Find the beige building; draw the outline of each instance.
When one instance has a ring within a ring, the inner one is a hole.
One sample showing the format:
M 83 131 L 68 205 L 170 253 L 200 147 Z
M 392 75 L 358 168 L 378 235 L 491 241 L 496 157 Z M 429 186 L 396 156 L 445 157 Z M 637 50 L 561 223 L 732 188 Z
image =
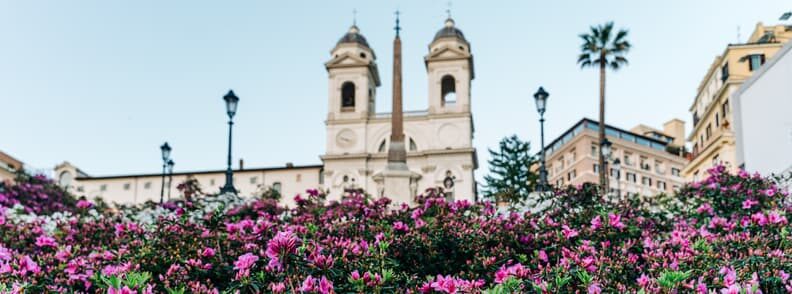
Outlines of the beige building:
M 664 124 L 663 131 L 643 125 L 637 126 L 629 131 L 606 125 L 606 138 L 612 142 L 611 162 L 618 158 L 621 162 L 621 170 L 617 173 L 609 164 L 609 185 L 611 192 L 618 192 L 622 195 L 628 194 L 653 195 L 660 193 L 669 193 L 685 184 L 680 172 L 688 161 L 682 156 L 683 148 L 678 144 L 684 142 L 678 139 L 684 136 L 684 122 L 676 118 Z M 599 125 L 596 121 L 583 118 L 546 147 L 546 164 L 548 172 L 548 181 L 557 186 L 582 184 L 588 182 L 597 184 L 599 171 L 598 158 L 599 151 L 598 132 Z
M 375 54 L 356 25 L 352 26 L 331 51 L 330 60 L 324 64 L 328 73 L 328 113 L 326 121 L 326 153 L 321 156 L 323 165 L 295 166 L 252 169 L 239 169 L 234 172 L 235 185 L 242 195 L 248 195 L 261 187 L 276 187 L 281 190 L 285 204 L 290 204 L 293 196 L 311 188 L 318 188 L 329 192 L 328 199 L 338 199 L 345 190 L 360 189 L 377 196 L 385 194 L 383 170 L 387 167 L 391 128 L 391 113 L 376 113 L 377 89 L 381 85 Z M 428 92 L 429 109 L 403 112 L 403 127 L 407 169 L 411 173 L 410 192 L 414 196 L 429 188 L 444 186 L 452 198 L 476 200 L 476 184 L 473 171 L 477 168 L 476 152 L 472 145 L 473 131 L 470 88 L 473 77 L 473 60 L 469 43 L 452 19 L 448 19 L 430 43 L 424 61 L 428 76 Z M 67 162 L 56 167 L 55 175 L 63 185 L 89 197 L 100 196 L 111 202 L 136 203 L 159 199 L 162 179 L 160 174 L 144 174 L 92 177 Z M 216 192 L 224 183 L 224 170 L 181 172 L 174 174 L 171 195 L 178 195 L 175 185 L 190 176 L 195 177 L 207 192 Z
M 693 146 L 689 164 L 683 171 L 684 177 L 688 180 L 697 180 L 706 175 L 706 171 L 714 165 L 723 164 L 733 171 L 738 168 L 736 149 L 736 142 L 733 124 L 734 120 L 730 97 L 738 90 L 745 80 L 749 78 L 768 60 L 773 57 L 792 36 L 792 31 L 785 25 L 765 26 L 759 23 L 745 44 L 729 44 L 721 55 L 716 57 L 700 84 L 696 98 L 689 109 L 693 120 L 692 132 L 688 135 L 687 140 Z
M 23 169 L 24 165 L 21 161 L 1 151 L 0 152 L 0 182 L 10 181 L 14 180 L 17 171 Z
M 180 193 L 177 189 L 177 185 L 186 181 L 188 177 L 196 179 L 204 192 L 216 193 L 225 183 L 225 170 L 192 171 L 188 172 L 175 172 L 170 176 L 163 178 L 161 173 L 99 176 L 90 176 L 69 163 L 65 162 L 56 167 L 57 181 L 76 195 L 85 196 L 89 199 L 99 197 L 110 203 L 142 203 L 148 201 L 159 201 L 160 194 L 164 193 L 164 199 L 179 197 Z M 271 188 L 281 192 L 283 204 L 293 205 L 293 195 L 304 194 L 306 189 L 313 188 L 321 188 L 321 165 L 296 166 L 288 164 L 282 167 L 256 168 L 239 168 L 234 170 L 234 185 L 241 195 L 248 196 L 262 189 Z

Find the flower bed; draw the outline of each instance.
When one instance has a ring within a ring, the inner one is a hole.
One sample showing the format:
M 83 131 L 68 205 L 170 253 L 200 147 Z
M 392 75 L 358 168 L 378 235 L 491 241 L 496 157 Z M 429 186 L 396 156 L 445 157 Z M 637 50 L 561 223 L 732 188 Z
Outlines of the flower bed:
M 302 293 L 449 293 L 612 292 L 781 293 L 792 291 L 792 245 L 787 218 L 791 212 L 787 192 L 779 190 L 771 180 L 745 173 L 730 176 L 720 167 L 711 170 L 709 179 L 687 186 L 674 195 L 662 195 L 643 201 L 637 198 L 617 204 L 599 200 L 594 186 L 572 187 L 556 190 L 551 205 L 539 214 L 499 214 L 490 203 L 448 202 L 437 191 L 427 191 L 415 207 L 393 207 L 388 199 L 371 199 L 359 194 L 346 195 L 340 202 L 328 201 L 316 190 L 295 198 L 298 206 L 291 208 L 279 207 L 276 200 L 268 198 L 241 199 L 231 195 L 193 197 L 193 201 L 111 209 L 102 203 L 80 202 L 42 178 L 24 178 L 0 194 L 0 291 L 23 292 L 192 293 L 247 292 Z M 51 198 L 63 199 L 56 206 Z

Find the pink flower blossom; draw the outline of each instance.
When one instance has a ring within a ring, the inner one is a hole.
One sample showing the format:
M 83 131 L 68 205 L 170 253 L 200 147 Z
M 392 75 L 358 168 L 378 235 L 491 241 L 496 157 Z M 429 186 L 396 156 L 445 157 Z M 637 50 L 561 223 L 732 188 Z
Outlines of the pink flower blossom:
M 57 247 L 58 245 L 54 238 L 48 236 L 42 235 L 36 238 L 36 246 L 41 248 L 46 247 Z
M 641 274 L 641 276 L 636 280 L 639 286 L 643 288 L 647 286 L 650 281 L 650 278 L 645 274 Z
M 234 269 L 238 270 L 236 278 L 239 279 L 249 276 L 250 270 L 255 264 L 259 259 L 259 257 L 251 253 L 247 253 L 238 257 L 237 261 L 234 262 Z
M 204 257 L 211 257 L 215 256 L 216 253 L 214 249 L 210 247 L 209 247 L 202 249 L 201 256 Z
M 85 200 L 79 200 L 76 205 L 77 208 L 84 209 L 90 208 L 94 205 L 90 202 Z
M 596 230 L 600 228 L 602 226 L 601 217 L 598 215 L 597 215 L 590 221 L 591 227 L 592 230 Z
M 280 283 L 271 283 L 270 285 L 270 289 L 272 292 L 278 294 L 287 292 L 286 291 L 286 285 L 282 282 L 278 282 Z
M 620 230 L 625 228 L 625 226 L 621 221 L 621 216 L 618 214 L 614 214 L 612 213 L 608 215 L 609 219 L 609 225 Z
M 107 294 L 135 294 L 139 293 L 135 290 L 130 289 L 128 286 L 124 286 L 124 287 L 119 289 L 112 287 L 108 288 Z
M 409 227 L 407 225 L 400 221 L 398 221 L 394 223 L 393 226 L 394 231 L 402 232 L 406 232 L 409 231 Z
M 579 235 L 578 231 L 570 228 L 570 227 L 566 225 L 562 225 L 562 233 L 566 239 L 570 239 Z

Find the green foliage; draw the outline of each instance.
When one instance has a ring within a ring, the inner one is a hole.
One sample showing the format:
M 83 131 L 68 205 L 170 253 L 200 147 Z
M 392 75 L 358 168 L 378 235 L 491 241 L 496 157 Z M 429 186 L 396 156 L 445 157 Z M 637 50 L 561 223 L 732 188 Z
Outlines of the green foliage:
M 531 166 L 537 163 L 537 158 L 530 153 L 530 143 L 526 141 L 522 141 L 515 135 L 503 138 L 500 142 L 498 150 L 489 150 L 492 158 L 488 162 L 490 166 L 490 174 L 485 176 L 485 188 L 484 193 L 486 197 L 492 198 L 498 201 L 505 201 L 513 205 L 519 204 L 525 201 L 530 193 L 535 189 L 538 179 L 538 174 L 530 170 Z
M 693 271 L 672 271 L 664 270 L 661 274 L 657 279 L 658 284 L 665 289 L 672 290 L 678 288 L 679 284 L 683 282 L 689 278 L 692 272 Z

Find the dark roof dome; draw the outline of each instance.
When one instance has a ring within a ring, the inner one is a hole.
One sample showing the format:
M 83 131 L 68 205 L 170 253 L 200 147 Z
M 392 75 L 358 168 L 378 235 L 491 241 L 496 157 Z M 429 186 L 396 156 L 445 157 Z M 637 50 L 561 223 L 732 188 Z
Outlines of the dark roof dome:
M 449 17 L 445 22 L 445 26 L 437 32 L 433 40 L 433 42 L 441 38 L 455 37 L 458 38 L 467 44 L 467 41 L 464 36 L 461 30 L 460 30 L 455 27 L 455 23 L 453 19 Z
M 337 45 L 339 45 L 343 43 L 357 43 L 362 45 L 366 47 L 370 47 L 367 41 L 363 35 L 359 33 L 359 29 L 356 25 L 352 25 L 347 33 L 338 41 Z

